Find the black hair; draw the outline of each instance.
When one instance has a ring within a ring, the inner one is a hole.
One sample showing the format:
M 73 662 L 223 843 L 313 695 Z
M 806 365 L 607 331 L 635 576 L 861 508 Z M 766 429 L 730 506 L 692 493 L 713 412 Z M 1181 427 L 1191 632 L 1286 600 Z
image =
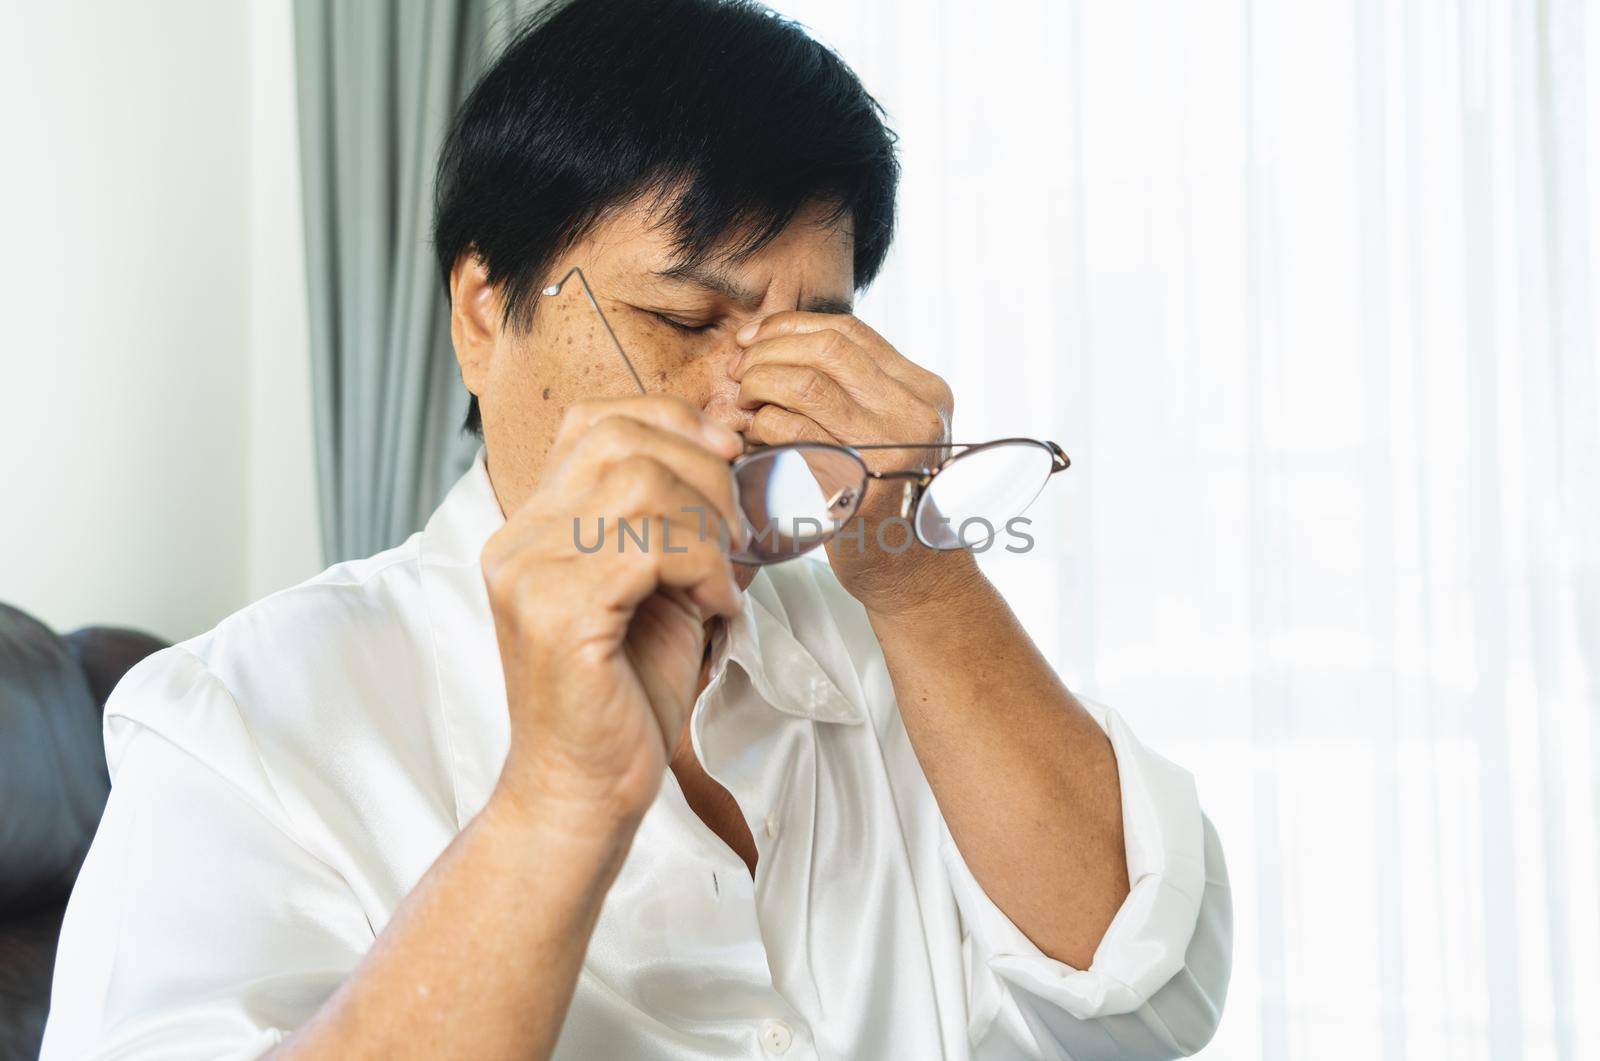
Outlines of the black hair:
M 655 195 L 683 263 L 723 256 L 735 260 L 765 247 L 810 202 L 827 204 L 829 221 L 850 217 L 853 226 L 855 287 L 863 288 L 877 275 L 891 242 L 899 168 L 882 109 L 842 60 L 796 24 L 749 0 L 572 0 L 547 6 L 525 25 L 476 85 L 456 115 L 442 147 L 435 186 L 434 243 L 447 292 L 451 270 L 462 253 L 475 252 L 502 293 L 506 326 L 528 327 L 544 273 L 611 209 Z M 463 429 L 481 434 L 481 416 L 474 396 Z

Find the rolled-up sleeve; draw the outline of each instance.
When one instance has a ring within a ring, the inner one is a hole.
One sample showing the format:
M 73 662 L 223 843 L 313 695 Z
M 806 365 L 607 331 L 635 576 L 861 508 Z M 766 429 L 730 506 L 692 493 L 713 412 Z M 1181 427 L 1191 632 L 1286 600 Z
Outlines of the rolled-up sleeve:
M 255 1057 L 269 1050 L 319 1006 L 371 945 L 371 927 L 343 878 L 296 842 L 235 705 L 227 692 L 198 659 L 175 647 L 145 661 L 121 683 L 107 708 L 107 750 L 114 783 L 106 810 L 69 902 L 59 946 L 43 1059 Z
M 1046 955 L 999 909 L 978 884 L 952 840 L 947 837 L 942 850 L 964 926 L 973 1039 L 979 1055 L 1024 1055 L 1075 1061 L 1172 1058 L 1190 1055 L 1212 1038 L 1220 1016 L 1231 969 L 1231 900 L 1226 869 L 1216 831 L 1201 812 L 1192 775 L 1141 744 L 1115 712 L 1085 701 L 1110 738 L 1118 763 L 1130 892 L 1102 938 L 1089 968 L 1081 971 Z

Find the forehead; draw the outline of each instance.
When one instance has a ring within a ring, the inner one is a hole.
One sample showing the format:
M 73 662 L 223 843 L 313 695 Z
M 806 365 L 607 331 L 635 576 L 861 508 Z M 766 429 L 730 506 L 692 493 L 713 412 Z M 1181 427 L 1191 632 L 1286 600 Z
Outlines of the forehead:
M 703 269 L 736 279 L 742 284 L 766 288 L 777 282 L 847 300 L 853 292 L 854 242 L 850 215 L 831 219 L 829 206 L 818 203 L 805 206 L 777 236 L 756 251 L 737 257 L 713 254 L 701 264 Z M 685 263 L 678 249 L 675 231 L 659 211 L 642 202 L 618 208 L 601 222 L 587 241 L 598 265 L 667 277 L 684 272 Z

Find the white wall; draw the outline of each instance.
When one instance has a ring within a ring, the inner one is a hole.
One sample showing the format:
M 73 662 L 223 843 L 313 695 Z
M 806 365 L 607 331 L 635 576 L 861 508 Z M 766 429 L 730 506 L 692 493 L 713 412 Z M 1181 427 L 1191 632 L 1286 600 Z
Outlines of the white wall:
M 249 167 L 250 181 L 248 365 L 250 420 L 247 516 L 249 550 L 245 586 L 249 600 L 313 575 L 322 566 L 317 521 L 309 352 L 291 8 L 290 0 L 251 0 L 248 24 L 250 55 Z
M 27 609 L 60 630 L 91 622 L 135 625 L 175 639 L 195 634 L 257 594 L 316 570 L 309 417 L 287 2 L 263 0 L 252 6 L 185 0 L 8 5 L 0 13 L 0 128 L 5 129 L 6 163 L 0 170 L 0 229 L 8 237 L 0 265 L 0 317 L 7 325 L 0 372 L 0 599 Z

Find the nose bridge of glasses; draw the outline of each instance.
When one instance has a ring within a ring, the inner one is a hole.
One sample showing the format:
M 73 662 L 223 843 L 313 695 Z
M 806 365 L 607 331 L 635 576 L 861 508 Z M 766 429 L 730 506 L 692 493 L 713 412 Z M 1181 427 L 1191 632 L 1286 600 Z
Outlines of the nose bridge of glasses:
M 934 469 L 920 468 L 877 471 L 867 470 L 867 478 L 877 480 L 899 480 L 904 482 L 900 510 L 901 519 L 909 518 L 920 490 L 926 486 L 934 473 Z

